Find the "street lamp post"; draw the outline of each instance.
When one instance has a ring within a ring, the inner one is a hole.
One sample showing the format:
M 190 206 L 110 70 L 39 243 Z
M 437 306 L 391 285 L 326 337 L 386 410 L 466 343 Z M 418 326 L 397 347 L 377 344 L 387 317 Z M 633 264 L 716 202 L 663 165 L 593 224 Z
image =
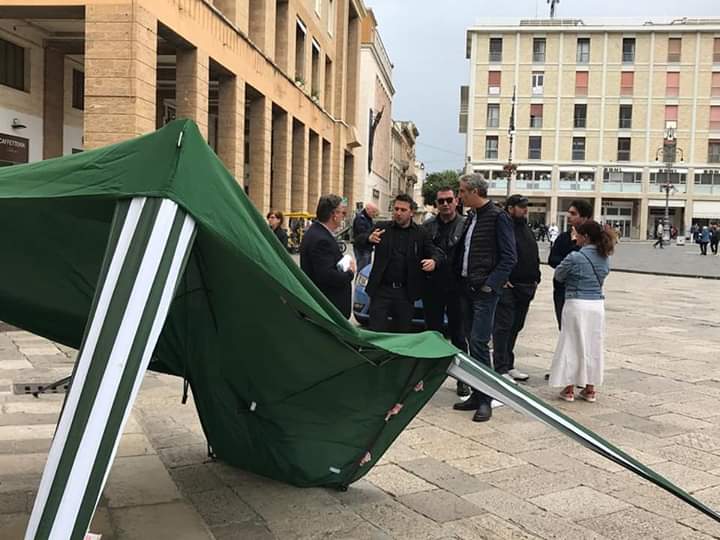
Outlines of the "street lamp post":
M 508 162 L 503 168 L 507 180 L 506 191 L 506 198 L 509 198 L 512 192 L 512 185 L 517 167 L 513 162 L 513 147 L 515 132 L 515 115 L 516 93 L 516 87 L 514 87 L 513 92 L 511 113 L 508 131 L 509 145 Z
M 674 128 L 669 127 L 666 132 L 662 147 L 657 150 L 656 157 L 656 161 L 661 153 L 666 167 L 665 172 L 666 178 L 662 188 L 665 192 L 665 208 L 663 224 L 663 243 L 669 244 L 671 236 L 669 213 L 669 193 L 675 189 L 671 181 L 671 175 L 674 171 L 673 166 L 677 159 L 677 153 L 680 152 L 682 161 L 684 157 L 683 150 L 678 148 L 675 136 Z

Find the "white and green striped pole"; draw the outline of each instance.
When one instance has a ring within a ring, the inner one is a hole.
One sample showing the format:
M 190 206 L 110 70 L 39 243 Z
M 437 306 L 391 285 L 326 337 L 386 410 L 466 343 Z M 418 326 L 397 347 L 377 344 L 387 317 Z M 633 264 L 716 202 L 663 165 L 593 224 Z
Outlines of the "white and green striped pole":
M 81 539 L 85 536 L 114 458 L 120 437 L 167 316 L 176 287 L 182 275 L 195 235 L 195 221 L 185 211 L 168 199 L 142 197 L 118 202 L 96 293 L 70 387 L 56 431 L 25 536 L 26 540 L 56 540 Z

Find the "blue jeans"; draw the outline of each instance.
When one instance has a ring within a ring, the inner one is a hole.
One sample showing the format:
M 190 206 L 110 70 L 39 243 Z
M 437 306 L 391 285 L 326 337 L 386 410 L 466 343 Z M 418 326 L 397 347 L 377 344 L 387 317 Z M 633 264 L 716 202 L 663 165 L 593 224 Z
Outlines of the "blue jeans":
M 465 290 L 461 296 L 461 304 L 466 335 L 468 339 L 470 356 L 481 362 L 488 367 L 492 369 L 489 344 L 492 334 L 494 323 L 495 312 L 500 298 L 498 294 L 494 292 L 487 293 L 480 291 L 473 292 Z M 477 391 L 480 400 L 490 401 L 489 397 Z

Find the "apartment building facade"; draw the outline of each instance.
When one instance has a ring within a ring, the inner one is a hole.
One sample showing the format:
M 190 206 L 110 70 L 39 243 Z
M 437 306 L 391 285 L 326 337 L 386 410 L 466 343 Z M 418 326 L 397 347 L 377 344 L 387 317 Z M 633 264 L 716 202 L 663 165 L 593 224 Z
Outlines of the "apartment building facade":
M 361 143 L 357 131 L 359 100 L 360 22 L 367 15 L 362 0 L 138 0 L 28 1 L 5 2 L 0 8 L 0 165 L 30 162 L 101 146 L 149 132 L 177 116 L 193 119 L 259 210 L 314 211 L 319 194 L 333 192 L 346 195 L 353 202 L 359 167 L 356 152 Z
M 470 61 L 470 85 L 461 90 L 460 132 L 466 133 L 467 168 L 484 174 L 491 180 L 491 195 L 500 198 L 506 194 L 508 177 L 505 167 L 509 156 L 509 128 L 515 93 L 513 160 L 518 169 L 511 179 L 513 191 L 526 194 L 531 200 L 531 221 L 565 225 L 565 213 L 572 199 L 584 198 L 593 204 L 596 219 L 617 226 L 625 237 L 644 239 L 651 235 L 665 211 L 665 184 L 673 185 L 669 196 L 670 220 L 683 233 L 693 225 L 720 221 L 720 19 L 681 20 L 664 23 L 624 24 L 611 25 L 573 20 L 526 20 L 518 24 L 471 27 L 467 32 L 467 57 Z M 677 158 L 669 168 L 661 149 L 668 132 L 677 139 Z

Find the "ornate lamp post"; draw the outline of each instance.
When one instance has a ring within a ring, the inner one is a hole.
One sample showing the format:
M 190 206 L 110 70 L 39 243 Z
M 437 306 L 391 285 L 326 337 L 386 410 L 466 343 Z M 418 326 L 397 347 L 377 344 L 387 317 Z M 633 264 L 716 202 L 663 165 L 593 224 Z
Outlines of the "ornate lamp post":
M 665 171 L 666 179 L 665 183 L 660 186 L 665 192 L 665 210 L 663 224 L 663 243 L 669 244 L 670 240 L 669 199 L 670 192 L 675 190 L 674 185 L 670 182 L 671 174 L 675 172 L 673 166 L 677 159 L 677 153 L 680 152 L 681 157 L 681 161 L 684 161 L 684 154 L 683 150 L 677 147 L 674 128 L 668 127 L 666 132 L 662 147 L 657 149 L 656 156 L 656 162 L 661 154 L 666 166 Z
M 506 198 L 510 196 L 512 192 L 513 182 L 517 168 L 517 167 L 513 162 L 513 147 L 515 132 L 515 116 L 516 94 L 516 89 L 514 86 L 513 91 L 511 114 L 508 130 L 509 145 L 508 162 L 504 165 L 503 170 L 507 179 L 506 190 Z

